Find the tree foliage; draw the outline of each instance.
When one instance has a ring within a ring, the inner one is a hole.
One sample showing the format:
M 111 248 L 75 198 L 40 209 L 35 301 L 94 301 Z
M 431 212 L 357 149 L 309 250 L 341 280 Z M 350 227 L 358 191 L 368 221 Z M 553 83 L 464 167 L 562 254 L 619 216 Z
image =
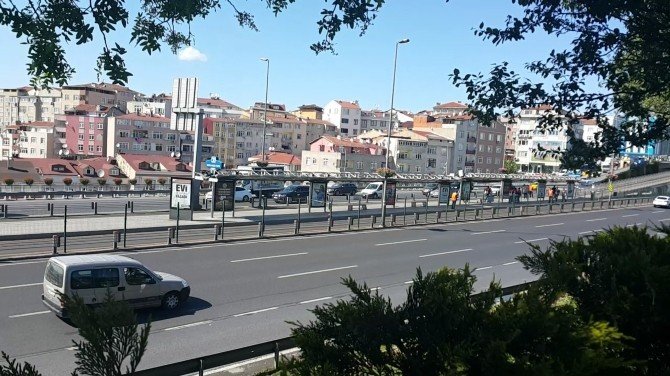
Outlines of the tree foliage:
M 501 115 L 515 118 L 520 109 L 543 105 L 551 105 L 556 112 L 545 112 L 540 125 L 542 129 L 563 129 L 573 139 L 576 135 L 576 125 L 581 117 L 596 119 L 601 130 L 594 142 L 575 148 L 572 153 L 584 153 L 586 145 L 591 149 L 590 153 L 599 158 L 617 152 L 622 140 L 638 146 L 670 137 L 670 11 L 667 0 L 616 0 L 608 1 L 520 0 L 516 2 L 523 8 L 523 17 L 508 16 L 504 27 L 492 27 L 480 24 L 474 33 L 496 45 L 522 40 L 532 33 L 541 32 L 556 36 L 573 36 L 569 49 L 558 51 L 553 49 L 545 60 L 528 62 L 525 67 L 528 72 L 540 77 L 540 82 L 533 81 L 512 70 L 506 62 L 494 65 L 488 74 L 476 73 L 463 74 L 456 68 L 451 76 L 454 84 L 465 88 L 471 103 L 471 111 L 486 125 Z M 628 119 L 620 126 L 610 123 L 607 116 L 617 111 L 628 115 Z M 600 86 L 597 90 L 588 90 L 588 80 L 596 80 Z
M 491 283 L 487 292 L 472 296 L 475 277 L 467 266 L 461 271 L 446 269 L 424 275 L 419 270 L 403 304 L 394 307 L 388 299 L 349 278 L 343 282 L 352 292 L 351 299 L 314 308 L 315 319 L 307 324 L 297 323 L 293 333 L 301 353 L 300 358 L 286 362 L 280 373 L 287 375 L 587 375 L 627 374 L 632 363 L 619 356 L 630 340 L 606 322 L 580 318 L 575 305 L 564 301 L 546 300 L 538 289 L 508 300 L 500 300 L 501 290 L 497 283 Z
M 568 294 L 579 308 L 578 313 L 582 319 L 593 319 L 609 322 L 624 334 L 635 339 L 634 345 L 625 350 L 629 358 L 643 359 L 647 362 L 638 368 L 639 374 L 655 375 L 670 374 L 670 323 L 667 319 L 670 314 L 670 241 L 668 237 L 650 236 L 645 228 L 614 228 L 591 237 L 572 241 L 553 243 L 545 252 L 534 245 L 530 254 L 519 258 L 527 269 L 540 276 L 539 287 L 548 298 Z M 656 230 L 670 235 L 670 227 L 663 227 Z
M 75 368 L 71 376 L 85 375 L 94 376 L 120 376 L 126 374 L 134 374 L 146 350 L 151 326 L 150 322 L 140 328 L 136 319 L 134 310 L 125 301 L 115 301 L 109 292 L 104 300 L 98 307 L 88 307 L 79 296 L 71 297 L 64 295 L 60 296 L 71 321 L 77 328 L 82 340 L 78 341 L 73 340 L 75 352 Z M 35 367 L 28 363 L 21 364 L 12 359 L 6 353 L 2 352 L 2 359 L 5 364 L 0 364 L 0 376 L 42 376 Z
M 47 87 L 54 84 L 65 85 L 76 71 L 67 60 L 64 44 L 84 45 L 90 43 L 97 37 L 103 41 L 102 50 L 97 58 L 97 71 L 99 77 L 104 74 L 115 84 L 127 84 L 132 74 L 125 65 L 124 56 L 127 52 L 127 47 L 132 44 L 150 55 L 166 46 L 174 53 L 183 47 L 194 43 L 195 37 L 190 28 L 192 22 L 209 17 L 213 13 L 222 10 L 221 0 L 145 0 L 140 2 L 138 13 L 132 19 L 124 1 L 112 0 L 98 0 L 94 2 L 80 0 L 62 1 L 29 1 L 25 4 L 16 0 L 0 0 L 0 25 L 8 27 L 15 36 L 28 46 L 28 72 L 33 86 Z M 323 39 L 312 44 L 310 48 L 316 53 L 327 51 L 334 52 L 334 38 L 342 28 L 358 29 L 362 35 L 375 18 L 385 0 L 327 0 L 317 25 L 319 34 L 323 35 Z M 240 25 L 255 31 L 259 30 L 252 14 L 237 7 L 241 0 L 225 0 L 225 4 Z M 265 6 L 277 16 L 297 0 L 264 0 Z M 131 37 L 129 43 L 108 41 L 111 32 L 120 28 L 130 28 Z

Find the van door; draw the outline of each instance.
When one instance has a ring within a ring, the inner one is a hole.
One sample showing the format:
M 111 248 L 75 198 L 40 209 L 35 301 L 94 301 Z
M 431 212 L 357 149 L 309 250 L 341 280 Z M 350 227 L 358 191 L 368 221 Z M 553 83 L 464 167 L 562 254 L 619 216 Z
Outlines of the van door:
M 69 276 L 70 280 L 70 292 L 69 296 L 77 296 L 81 298 L 86 305 L 95 304 L 99 303 L 95 293 L 95 290 L 93 274 L 93 269 L 86 269 L 82 270 L 75 270 L 71 271 Z
M 136 308 L 157 306 L 161 305 L 160 287 L 157 280 L 145 269 L 137 267 L 124 267 L 124 272 L 125 288 L 123 292 L 123 299 Z

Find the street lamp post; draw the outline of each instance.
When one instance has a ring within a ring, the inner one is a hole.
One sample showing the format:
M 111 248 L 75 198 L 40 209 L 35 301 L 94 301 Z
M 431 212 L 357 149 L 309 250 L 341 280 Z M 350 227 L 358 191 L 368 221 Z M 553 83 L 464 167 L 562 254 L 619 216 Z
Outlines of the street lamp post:
M 269 69 L 270 63 L 269 58 L 261 58 L 261 61 L 267 62 L 266 71 L 266 79 L 265 96 L 264 113 L 263 128 L 262 151 L 262 162 L 265 162 L 266 131 L 267 123 L 267 116 L 268 98 L 269 76 Z
M 404 44 L 409 43 L 409 39 L 406 38 L 396 42 L 395 47 L 393 70 L 392 92 L 391 97 L 390 119 L 387 131 L 386 154 L 386 169 L 390 171 L 390 144 L 393 121 L 394 98 L 396 74 L 397 62 L 398 48 L 400 44 Z M 383 183 L 382 204 L 382 214 L 381 212 L 382 219 L 381 223 L 383 228 L 385 227 L 386 209 L 386 202 L 387 182 L 388 178 L 385 174 Z

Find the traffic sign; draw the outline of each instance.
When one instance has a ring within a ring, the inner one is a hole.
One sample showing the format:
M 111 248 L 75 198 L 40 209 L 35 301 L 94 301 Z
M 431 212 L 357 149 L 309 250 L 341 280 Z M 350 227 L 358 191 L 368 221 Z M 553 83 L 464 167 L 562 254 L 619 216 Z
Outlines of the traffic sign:
M 214 156 L 209 159 L 205 163 L 207 168 L 219 170 L 221 169 L 223 165 L 222 162 L 216 157 Z
M 608 185 L 608 190 L 611 194 L 614 190 L 614 187 L 612 183 L 610 182 Z

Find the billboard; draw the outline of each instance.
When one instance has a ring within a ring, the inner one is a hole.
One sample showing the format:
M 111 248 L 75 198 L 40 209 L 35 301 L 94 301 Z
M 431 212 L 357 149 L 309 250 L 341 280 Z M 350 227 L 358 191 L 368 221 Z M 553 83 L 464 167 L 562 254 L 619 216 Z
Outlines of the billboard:
M 326 187 L 327 183 L 325 182 L 312 182 L 310 186 L 310 198 L 309 202 L 311 207 L 326 207 Z
M 175 209 L 179 207 L 179 209 L 191 209 L 191 197 L 193 189 L 193 183 L 191 179 L 176 178 L 172 178 L 171 183 L 171 192 L 170 207 Z
M 395 205 L 396 201 L 396 182 L 387 182 L 387 184 L 385 202 L 386 205 Z
M 221 210 L 221 208 L 226 211 L 230 211 L 234 209 L 235 193 L 235 180 L 220 180 L 215 184 L 214 199 L 214 206 L 215 210 Z

